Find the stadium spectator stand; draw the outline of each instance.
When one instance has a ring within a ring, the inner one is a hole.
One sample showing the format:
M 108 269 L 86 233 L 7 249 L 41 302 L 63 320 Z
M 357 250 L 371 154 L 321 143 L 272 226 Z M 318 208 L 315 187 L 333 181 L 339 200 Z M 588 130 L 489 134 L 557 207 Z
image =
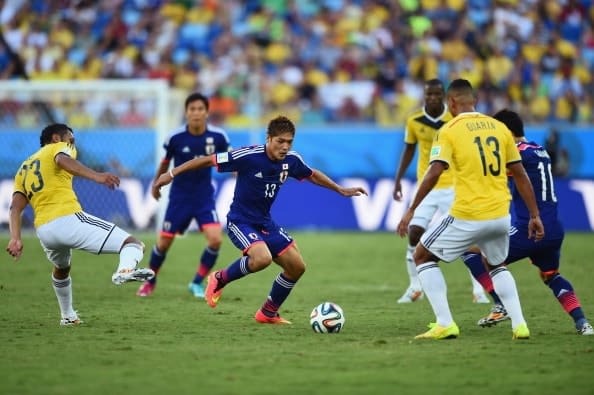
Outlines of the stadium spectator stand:
M 469 79 L 478 89 L 480 110 L 489 113 L 506 106 L 522 114 L 527 122 L 551 122 L 594 123 L 594 2 L 590 0 L 290 0 L 208 0 L 198 1 L 130 0 L 80 1 L 6 0 L 1 11 L 0 78 L 47 80 L 162 78 L 183 91 L 199 91 L 212 97 L 217 119 L 229 127 L 244 126 L 250 116 L 266 116 L 281 112 L 302 123 L 370 121 L 387 126 L 401 125 L 408 113 L 420 103 L 424 79 L 437 77 L 445 81 L 460 77 Z M 81 114 L 86 106 L 79 106 L 71 123 L 92 126 L 108 121 L 135 124 L 152 116 L 133 108 L 115 110 L 116 114 Z M 2 123 L 36 123 L 23 105 L 0 102 Z M 245 94 L 249 90 L 260 94 L 261 108 L 254 112 L 253 95 Z

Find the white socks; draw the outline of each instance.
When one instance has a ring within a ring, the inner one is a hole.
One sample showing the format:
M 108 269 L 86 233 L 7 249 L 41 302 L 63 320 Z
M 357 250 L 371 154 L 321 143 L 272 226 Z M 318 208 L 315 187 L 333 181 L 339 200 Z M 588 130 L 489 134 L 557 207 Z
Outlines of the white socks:
M 507 312 L 511 319 L 512 325 L 512 329 L 514 329 L 519 325 L 525 323 L 517 290 L 515 281 L 512 275 L 505 266 L 500 266 L 489 272 L 490 273 L 495 291 L 501 300 Z
M 436 321 L 439 326 L 446 327 L 450 326 L 454 322 L 450 310 L 447 298 L 447 286 L 442 272 L 437 262 L 427 262 L 417 266 L 418 276 L 422 285 L 422 288 L 426 296 L 430 303 L 436 318 Z
M 62 318 L 70 318 L 75 316 L 76 314 L 73 308 L 72 299 L 72 283 L 70 275 L 66 279 L 60 280 L 55 278 L 52 273 L 52 283 L 59 305 Z
M 138 263 L 142 261 L 143 257 L 143 245 L 134 243 L 126 243 L 122 248 L 119 255 L 120 257 L 119 266 L 118 264 L 117 272 L 123 271 L 127 271 L 135 269 Z
M 416 247 L 409 244 L 407 244 L 406 259 L 407 270 L 409 277 L 409 286 L 417 291 L 422 289 L 417 270 L 413 257 L 413 253 Z

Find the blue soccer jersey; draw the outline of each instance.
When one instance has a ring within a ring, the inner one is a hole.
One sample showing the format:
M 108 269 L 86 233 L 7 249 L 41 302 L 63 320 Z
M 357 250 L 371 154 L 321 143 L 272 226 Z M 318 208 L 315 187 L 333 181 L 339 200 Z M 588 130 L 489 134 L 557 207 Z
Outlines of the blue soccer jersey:
M 305 164 L 301 157 L 295 151 L 290 151 L 282 161 L 272 161 L 265 152 L 265 144 L 237 149 L 227 153 L 216 154 L 216 164 L 219 172 L 237 172 L 237 178 L 233 201 L 227 218 L 232 222 L 247 222 L 253 224 L 264 224 L 271 221 L 270 209 L 285 181 L 290 177 L 300 180 L 309 177 L 313 174 L 313 170 Z
M 172 133 L 165 142 L 163 146 L 166 152 L 165 158 L 169 160 L 173 159 L 175 167 L 196 157 L 207 156 L 216 153 L 229 151 L 230 147 L 228 136 L 223 129 L 208 125 L 205 132 L 200 135 L 190 134 L 185 125 Z M 186 172 L 176 177 L 172 183 L 169 195 L 169 202 L 191 202 L 196 207 L 202 207 L 207 204 L 214 207 L 214 187 L 212 181 L 212 172 L 210 167 Z
M 541 219 L 545 228 L 546 239 L 563 238 L 563 227 L 558 219 L 557 208 L 557 198 L 555 194 L 554 184 L 553 180 L 551 160 L 546 150 L 541 146 L 534 142 L 521 141 L 516 144 L 521 155 L 522 163 L 525 168 L 533 188 L 540 214 Z M 514 226 L 522 230 L 527 229 L 530 216 L 528 209 L 521 196 L 512 183 L 512 189 L 514 216 Z

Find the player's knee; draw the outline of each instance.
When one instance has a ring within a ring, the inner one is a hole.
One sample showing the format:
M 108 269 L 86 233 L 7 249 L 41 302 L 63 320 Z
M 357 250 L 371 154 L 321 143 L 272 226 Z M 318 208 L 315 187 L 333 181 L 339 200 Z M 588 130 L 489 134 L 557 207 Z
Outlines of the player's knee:
M 306 268 L 306 265 L 302 260 L 295 265 L 294 266 L 293 270 L 295 279 L 297 279 L 301 277 L 305 272 Z
M 259 271 L 269 266 L 272 261 L 272 257 L 271 253 L 267 250 L 263 251 L 258 251 L 257 253 L 249 254 L 249 266 L 252 271 Z
M 542 271 L 540 272 L 540 276 L 542 280 L 545 284 L 547 284 L 559 274 L 558 270 L 552 270 L 550 271 Z
M 58 280 L 63 280 L 67 278 L 70 272 L 70 266 L 66 266 L 64 267 L 54 267 L 53 273 L 53 277 Z
M 174 239 L 174 237 L 161 237 L 163 236 L 159 237 L 156 243 L 156 249 L 157 249 L 159 253 L 164 254 L 168 251 L 173 243 Z
M 409 227 L 408 237 L 409 243 L 410 245 L 414 246 L 418 244 L 423 233 L 424 233 L 424 229 L 414 225 Z
M 417 266 L 430 261 L 435 261 L 435 262 L 439 261 L 439 259 L 429 252 L 423 245 L 419 243 L 416 247 L 413 253 L 413 259 L 415 263 Z
M 212 250 L 218 250 L 221 248 L 222 242 L 222 237 L 211 237 L 207 242 L 208 248 L 210 248 Z

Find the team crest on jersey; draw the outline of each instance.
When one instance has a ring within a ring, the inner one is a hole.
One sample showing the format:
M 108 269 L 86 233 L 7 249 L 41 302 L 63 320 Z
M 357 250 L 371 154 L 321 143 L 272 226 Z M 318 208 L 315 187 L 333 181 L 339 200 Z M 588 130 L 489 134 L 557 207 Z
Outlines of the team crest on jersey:
M 219 163 L 225 163 L 229 161 L 229 156 L 228 152 L 221 152 L 223 153 L 218 153 L 216 156 L 216 162 Z

